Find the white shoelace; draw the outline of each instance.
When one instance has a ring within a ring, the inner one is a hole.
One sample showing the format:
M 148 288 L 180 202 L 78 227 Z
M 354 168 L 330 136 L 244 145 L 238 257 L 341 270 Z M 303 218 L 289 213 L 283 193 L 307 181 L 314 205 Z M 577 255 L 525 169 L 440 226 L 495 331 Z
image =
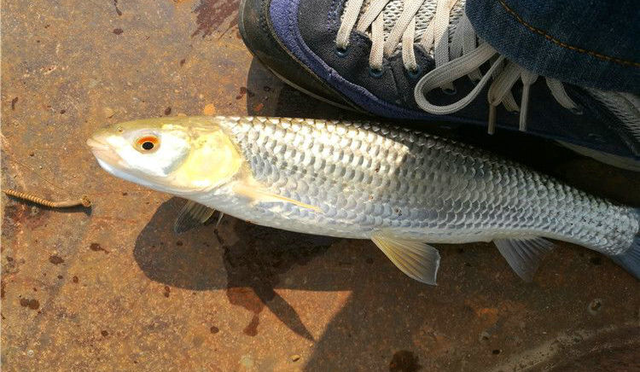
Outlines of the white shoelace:
M 490 107 L 488 123 L 488 132 L 493 133 L 495 129 L 497 106 L 501 104 L 510 112 L 520 112 L 519 130 L 526 131 L 530 87 L 539 76 L 508 60 L 485 42 L 479 40 L 468 18 L 464 15 L 460 19 L 450 41 L 449 36 L 449 19 L 451 10 L 459 0 L 437 0 L 436 11 L 427 28 L 418 41 L 427 51 L 433 50 L 436 67 L 420 79 L 414 90 L 414 97 L 419 107 L 428 113 L 440 115 L 452 114 L 464 108 L 475 99 L 492 77 L 493 79 L 487 94 Z M 371 0 L 363 14 L 361 15 L 363 0 L 349 0 L 345 7 L 341 24 L 337 34 L 336 47 L 342 50 L 347 50 L 350 34 L 354 27 L 361 33 L 366 33 L 370 29 L 372 44 L 369 60 L 370 69 L 380 71 L 383 66 L 383 59 L 393 56 L 400 42 L 404 68 L 411 72 L 419 71 L 414 52 L 416 28 L 416 15 L 425 0 L 405 0 L 403 11 L 385 40 L 383 10 L 390 0 Z M 425 96 L 434 89 L 454 90 L 453 82 L 466 75 L 476 83 L 475 89 L 455 103 L 443 106 L 433 105 Z M 579 106 L 568 96 L 561 81 L 545 77 L 547 85 L 556 101 L 565 108 L 580 113 Z M 520 106 L 516 103 L 511 91 L 517 80 L 522 80 L 523 88 Z M 483 76 L 478 68 L 488 61 L 491 66 Z

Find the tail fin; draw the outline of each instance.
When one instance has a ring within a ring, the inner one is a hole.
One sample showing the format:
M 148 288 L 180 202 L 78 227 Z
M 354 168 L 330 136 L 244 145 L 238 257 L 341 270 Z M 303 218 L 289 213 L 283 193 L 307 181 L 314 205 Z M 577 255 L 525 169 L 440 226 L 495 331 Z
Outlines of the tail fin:
M 635 236 L 630 248 L 624 254 L 620 255 L 610 256 L 613 260 L 615 262 L 624 268 L 638 279 L 640 280 L 640 231 L 635 235 Z M 636 209 L 636 214 L 640 222 L 640 209 Z

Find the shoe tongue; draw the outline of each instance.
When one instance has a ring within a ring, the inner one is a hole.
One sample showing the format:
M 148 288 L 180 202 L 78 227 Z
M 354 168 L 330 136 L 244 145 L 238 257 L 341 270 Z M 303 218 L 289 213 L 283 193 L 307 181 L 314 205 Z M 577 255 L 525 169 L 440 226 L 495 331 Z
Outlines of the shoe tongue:
M 437 0 L 425 0 L 416 15 L 416 25 L 415 42 L 420 41 L 424 32 L 435 15 L 436 11 Z M 401 15 L 404 8 L 404 2 L 407 0 L 390 0 L 383 10 L 384 24 L 384 37 L 385 41 Z M 449 21 L 450 26 L 449 29 L 450 38 L 463 13 L 466 0 L 459 0 L 450 12 Z M 383 0 L 365 0 L 359 16 L 360 18 L 373 2 Z M 347 0 L 345 6 L 352 0 Z M 367 33 L 370 37 L 370 30 L 367 30 Z M 401 43 L 399 43 L 398 48 L 401 48 Z

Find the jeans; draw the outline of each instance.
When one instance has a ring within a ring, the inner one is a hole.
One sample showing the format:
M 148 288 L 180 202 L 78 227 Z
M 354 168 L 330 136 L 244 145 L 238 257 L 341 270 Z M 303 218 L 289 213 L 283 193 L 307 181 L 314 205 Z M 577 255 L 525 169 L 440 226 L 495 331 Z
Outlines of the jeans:
M 640 93 L 640 0 L 619 0 L 613 1 L 589 0 L 467 0 L 466 13 L 478 35 L 507 58 L 537 74 L 573 84 L 607 90 Z

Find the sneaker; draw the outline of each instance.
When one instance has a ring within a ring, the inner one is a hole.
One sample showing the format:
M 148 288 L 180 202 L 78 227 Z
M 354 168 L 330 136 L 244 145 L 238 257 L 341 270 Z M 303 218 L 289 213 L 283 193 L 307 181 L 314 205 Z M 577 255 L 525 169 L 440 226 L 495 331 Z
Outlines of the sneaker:
M 506 59 L 486 43 L 479 40 L 464 12 L 464 1 L 451 1 L 442 10 L 435 0 L 408 2 L 401 0 L 242 0 L 239 25 L 244 42 L 256 57 L 276 75 L 290 85 L 314 97 L 341 107 L 392 119 L 484 125 L 489 133 L 503 129 L 521 131 L 557 141 L 583 154 L 620 167 L 640 170 L 640 98 L 630 93 L 608 92 L 567 84 L 554 79 L 538 76 Z

